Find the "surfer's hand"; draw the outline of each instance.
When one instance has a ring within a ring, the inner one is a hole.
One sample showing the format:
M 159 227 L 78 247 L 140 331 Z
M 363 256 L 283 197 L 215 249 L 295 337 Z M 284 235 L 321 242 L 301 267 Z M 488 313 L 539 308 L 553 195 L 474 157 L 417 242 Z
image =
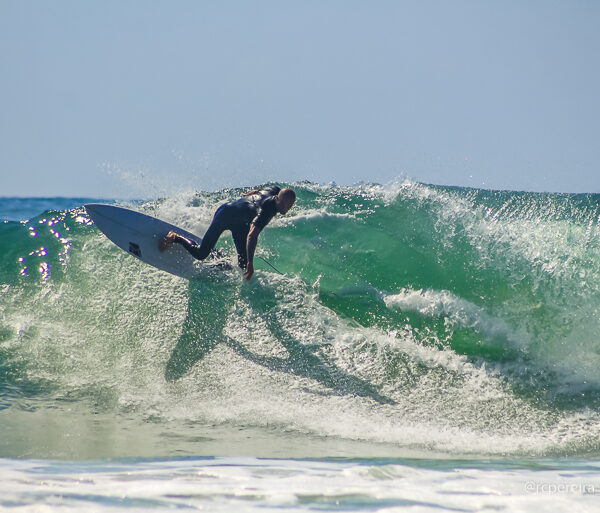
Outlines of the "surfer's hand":
M 254 272 L 253 263 L 248 263 L 246 268 L 246 272 L 244 274 L 246 282 L 247 280 L 248 282 L 251 278 Z

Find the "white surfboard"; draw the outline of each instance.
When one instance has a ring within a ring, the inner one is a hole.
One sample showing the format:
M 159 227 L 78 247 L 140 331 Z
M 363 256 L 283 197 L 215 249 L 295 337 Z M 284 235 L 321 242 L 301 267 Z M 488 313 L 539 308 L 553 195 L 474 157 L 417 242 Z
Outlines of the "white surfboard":
M 163 252 L 159 251 L 158 244 L 169 231 L 173 230 L 187 238 L 195 241 L 199 244 L 202 239 L 195 235 L 180 228 L 150 216 L 131 210 L 113 205 L 99 204 L 86 204 L 85 208 L 96 226 L 114 243 L 128 253 L 144 262 L 162 270 L 183 278 L 191 279 L 200 274 L 202 267 L 199 261 L 190 255 L 182 246 L 175 244 Z

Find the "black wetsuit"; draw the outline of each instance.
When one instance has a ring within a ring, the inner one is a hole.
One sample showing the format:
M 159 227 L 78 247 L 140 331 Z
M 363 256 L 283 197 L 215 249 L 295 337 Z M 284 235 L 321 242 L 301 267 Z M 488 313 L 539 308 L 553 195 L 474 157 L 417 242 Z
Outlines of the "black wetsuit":
M 247 263 L 247 254 L 246 243 L 251 224 L 262 230 L 277 213 L 275 199 L 280 191 L 279 187 L 275 186 L 268 189 L 262 190 L 255 194 L 243 197 L 237 200 L 225 203 L 218 208 L 211 223 L 202 240 L 201 244 L 178 235 L 175 241 L 180 244 L 197 259 L 202 260 L 206 258 L 215 245 L 223 231 L 231 230 L 238 256 L 238 265 L 245 270 Z

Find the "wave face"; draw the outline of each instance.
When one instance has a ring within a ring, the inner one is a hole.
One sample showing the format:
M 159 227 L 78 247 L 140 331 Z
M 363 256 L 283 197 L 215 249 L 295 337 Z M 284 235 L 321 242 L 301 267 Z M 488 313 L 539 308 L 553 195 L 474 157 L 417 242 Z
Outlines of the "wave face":
M 5 427 L 0 455 L 88 456 L 160 454 L 160 446 L 197 454 L 200 432 L 247 431 L 304 440 L 329 440 L 395 449 L 476 455 L 600 455 L 600 195 L 567 195 L 485 191 L 404 183 L 347 187 L 294 184 L 299 199 L 289 215 L 274 220 L 261 234 L 254 281 L 245 284 L 239 271 L 208 271 L 190 283 L 140 263 L 109 242 L 92 223 L 83 208 L 48 210 L 26 221 L 0 222 L 0 423 Z M 219 203 L 241 193 L 236 189 L 216 193 L 184 194 L 131 207 L 202 235 Z M 231 238 L 223 235 L 219 244 L 235 260 Z M 237 437 L 229 442 L 238 449 L 244 442 Z

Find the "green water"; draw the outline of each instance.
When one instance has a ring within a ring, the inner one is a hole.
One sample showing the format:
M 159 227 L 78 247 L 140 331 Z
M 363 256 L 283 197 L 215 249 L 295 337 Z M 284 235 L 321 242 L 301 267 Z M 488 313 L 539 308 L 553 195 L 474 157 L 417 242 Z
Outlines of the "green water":
M 206 272 L 191 283 L 146 266 L 113 245 L 93 226 L 83 207 L 42 211 L 26 220 L 0 222 L 0 423 L 3 427 L 0 456 L 69 458 L 188 455 L 320 456 L 553 457 L 597 457 L 600 401 L 600 255 L 599 236 L 600 196 L 498 192 L 436 187 L 409 182 L 385 186 L 342 187 L 296 184 L 297 204 L 287 216 L 274 220 L 261 235 L 257 254 L 272 264 L 282 275 L 257 258 L 255 280 L 245 284 L 239 271 Z M 239 196 L 239 189 L 212 193 L 198 193 L 128 205 L 202 235 L 220 201 Z M 225 234 L 219 245 L 234 258 L 233 241 Z

